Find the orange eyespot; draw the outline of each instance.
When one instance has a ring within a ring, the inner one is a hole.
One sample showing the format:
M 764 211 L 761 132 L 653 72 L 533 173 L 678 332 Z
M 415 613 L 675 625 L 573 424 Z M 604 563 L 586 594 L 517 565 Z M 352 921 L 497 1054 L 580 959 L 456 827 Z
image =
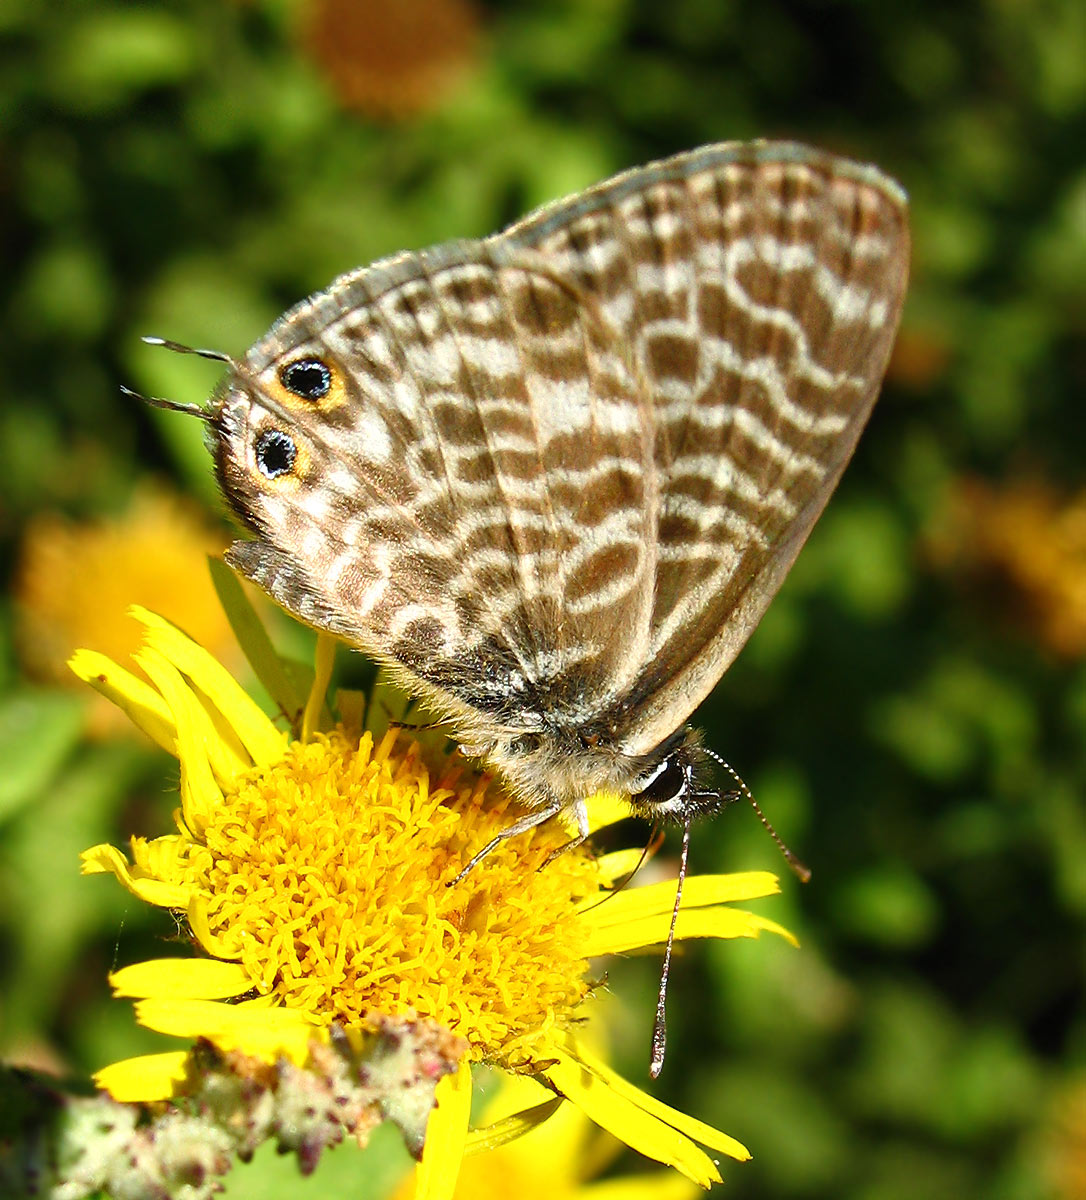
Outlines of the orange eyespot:
M 257 467 L 265 477 L 273 480 L 292 473 L 294 469 L 298 453 L 296 444 L 290 436 L 278 429 L 272 429 L 262 433 L 257 440 L 254 453 Z
M 332 389 L 333 377 L 331 369 L 321 359 L 313 357 L 304 357 L 293 361 L 283 366 L 279 372 L 279 381 L 287 391 L 301 399 L 317 402 L 327 396 Z

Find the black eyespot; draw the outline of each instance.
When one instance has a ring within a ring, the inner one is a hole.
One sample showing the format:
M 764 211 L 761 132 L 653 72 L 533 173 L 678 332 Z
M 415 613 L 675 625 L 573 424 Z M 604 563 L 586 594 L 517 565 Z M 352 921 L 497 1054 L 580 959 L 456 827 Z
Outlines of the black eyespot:
M 686 763 L 677 755 L 673 754 L 666 758 L 645 780 L 641 790 L 631 797 L 634 802 L 657 806 L 666 805 L 682 799 L 689 791 L 689 772 Z
M 325 397 L 331 389 L 332 375 L 330 368 L 318 358 L 302 358 L 287 364 L 280 370 L 279 377 L 284 388 L 300 398 L 315 401 Z
M 281 431 L 273 429 L 262 433 L 256 442 L 255 453 L 256 463 L 263 474 L 271 480 L 291 472 L 296 461 L 297 451 L 294 441 L 286 434 Z

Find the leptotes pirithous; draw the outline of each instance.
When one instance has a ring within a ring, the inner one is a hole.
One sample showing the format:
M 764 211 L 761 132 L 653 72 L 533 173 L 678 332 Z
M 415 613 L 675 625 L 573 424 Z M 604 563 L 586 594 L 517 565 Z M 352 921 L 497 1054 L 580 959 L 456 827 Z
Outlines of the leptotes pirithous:
M 500 235 L 400 255 L 349 273 L 288 313 L 238 362 L 203 415 L 211 424 L 223 491 L 256 539 L 234 543 L 228 560 L 299 618 L 370 652 L 447 717 L 466 751 L 487 758 L 516 789 L 528 813 L 510 835 L 567 808 L 584 824 L 584 798 L 601 787 L 630 794 L 645 812 L 682 815 L 703 804 L 693 776 L 699 750 L 686 722 L 737 654 L 775 593 L 842 473 L 875 399 L 901 313 L 908 263 L 906 201 L 899 187 L 875 170 L 791 144 L 752 143 L 709 146 L 626 174 L 535 212 Z

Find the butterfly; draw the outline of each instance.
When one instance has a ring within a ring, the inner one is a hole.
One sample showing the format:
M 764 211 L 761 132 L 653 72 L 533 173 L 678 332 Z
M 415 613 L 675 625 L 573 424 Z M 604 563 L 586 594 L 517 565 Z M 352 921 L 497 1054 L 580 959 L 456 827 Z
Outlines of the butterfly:
M 227 561 L 301 620 L 366 651 L 447 720 L 463 750 L 495 767 L 522 801 L 524 815 L 501 834 L 512 837 L 564 811 L 587 830 L 585 798 L 602 788 L 630 796 L 634 810 L 685 822 L 684 861 L 691 813 L 720 804 L 720 794 L 699 787 L 700 740 L 687 721 L 738 654 L 780 585 L 842 474 L 876 398 L 900 318 L 908 272 L 907 204 L 902 189 L 875 169 L 790 143 L 715 144 L 631 171 L 538 210 L 496 236 L 404 253 L 350 272 L 290 310 L 240 359 L 201 351 L 228 364 L 227 376 L 207 407 L 172 404 L 207 420 L 223 493 L 253 538 L 233 543 Z

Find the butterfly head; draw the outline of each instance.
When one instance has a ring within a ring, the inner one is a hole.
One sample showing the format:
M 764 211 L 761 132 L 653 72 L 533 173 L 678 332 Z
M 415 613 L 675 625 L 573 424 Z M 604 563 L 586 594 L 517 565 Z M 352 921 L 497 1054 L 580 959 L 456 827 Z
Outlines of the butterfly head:
M 319 433 L 314 428 L 313 416 L 332 389 L 333 373 L 323 360 L 310 356 L 290 361 L 278 370 L 249 371 L 243 364 L 233 368 L 211 402 L 216 415 L 212 423 L 215 466 L 222 490 L 245 525 L 264 533 L 280 524 L 288 507 L 293 507 L 314 482 L 317 461 L 321 458 Z
M 350 536 L 347 519 L 354 482 L 337 433 L 345 407 L 345 373 L 322 347 L 294 335 L 286 322 L 273 341 L 265 339 L 239 360 L 217 351 L 197 349 L 160 338 L 145 338 L 148 343 L 225 363 L 228 373 L 205 405 L 187 404 L 155 397 L 140 397 L 153 405 L 194 416 L 206 423 L 208 439 L 222 492 L 238 519 L 257 539 L 235 542 L 226 555 L 228 562 L 302 620 L 349 636 L 322 596 L 319 581 L 330 576 Z

